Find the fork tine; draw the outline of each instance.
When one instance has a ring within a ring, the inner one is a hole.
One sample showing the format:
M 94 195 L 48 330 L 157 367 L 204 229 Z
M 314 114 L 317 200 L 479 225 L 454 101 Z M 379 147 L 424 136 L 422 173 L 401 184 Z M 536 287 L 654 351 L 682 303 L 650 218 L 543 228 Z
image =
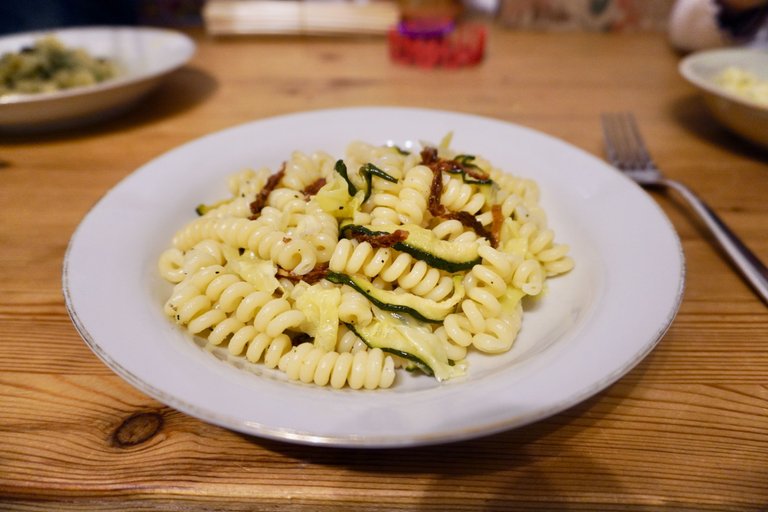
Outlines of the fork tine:
M 609 160 L 618 168 L 626 170 L 650 169 L 655 167 L 651 156 L 645 145 L 634 117 L 631 113 L 613 113 L 601 115 L 606 148 Z
M 654 166 L 652 157 L 645 144 L 634 116 L 630 113 L 625 113 L 624 118 L 626 123 L 626 127 L 630 134 L 630 140 L 634 140 L 634 146 L 636 150 L 636 154 L 640 168 L 648 168 Z
M 616 167 L 621 168 L 623 165 L 619 158 L 617 149 L 622 142 L 616 127 L 615 118 L 616 114 L 603 113 L 601 116 L 601 122 L 603 133 L 603 138 L 608 161 Z

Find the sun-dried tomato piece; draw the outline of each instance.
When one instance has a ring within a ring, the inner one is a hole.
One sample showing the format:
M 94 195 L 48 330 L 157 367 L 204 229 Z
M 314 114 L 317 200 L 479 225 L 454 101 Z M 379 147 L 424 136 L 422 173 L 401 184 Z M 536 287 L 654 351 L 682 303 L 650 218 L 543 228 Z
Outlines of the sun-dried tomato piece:
M 500 234 L 502 225 L 504 219 L 502 214 L 501 205 L 497 204 L 492 206 L 491 210 L 492 214 L 491 235 L 490 241 L 493 248 L 497 248 L 500 240 Z
M 440 203 L 441 199 L 443 187 L 442 176 L 442 171 L 436 167 L 430 167 L 433 173 L 433 177 L 430 188 L 430 192 L 428 200 L 428 210 L 433 216 L 438 217 L 445 213 L 445 207 Z
M 466 227 L 471 229 L 479 236 L 486 238 L 493 243 L 492 236 L 476 218 L 476 217 L 467 212 L 462 211 L 458 212 L 448 212 L 442 215 L 443 218 L 450 219 L 454 219 L 459 221 Z
M 489 174 L 483 171 L 478 167 L 474 165 L 460 164 L 459 165 L 462 171 L 466 174 L 479 181 L 485 181 L 490 178 Z
M 391 233 L 368 234 L 360 231 L 351 230 L 349 236 L 352 238 L 361 242 L 367 242 L 374 248 L 385 248 L 394 246 L 394 245 L 407 239 L 409 232 L 398 229 Z
M 436 148 L 426 147 L 421 151 L 422 164 L 430 168 L 433 173 L 433 179 L 430 188 L 430 192 L 428 200 L 428 211 L 435 217 L 457 220 L 480 236 L 488 239 L 495 248 L 498 243 L 498 237 L 486 229 L 474 216 L 467 212 L 449 212 L 440 202 L 443 189 L 442 172 L 462 172 L 483 181 L 489 177 L 474 165 L 464 165 L 461 161 L 454 160 L 440 159 Z
M 421 158 L 423 164 L 429 166 L 434 163 L 438 162 L 438 153 L 437 148 L 433 147 L 425 147 L 420 153 Z
M 324 278 L 328 272 L 328 263 L 320 263 L 314 267 L 311 271 L 303 275 L 298 275 L 294 273 L 278 267 L 277 272 L 277 277 L 284 278 L 294 282 L 303 281 L 309 284 L 314 284 Z
M 281 168 L 277 173 L 270 176 L 264 186 L 258 194 L 254 201 L 250 203 L 250 208 L 252 215 L 249 217 L 252 221 L 259 217 L 261 211 L 265 206 L 270 193 L 274 190 L 282 179 L 285 173 L 285 164 L 284 162 Z
M 317 180 L 307 186 L 303 191 L 304 196 L 308 198 L 317 194 L 320 189 L 326 184 L 326 178 L 318 178 Z
M 488 181 L 490 177 L 488 173 L 485 172 L 477 166 L 471 163 L 472 157 L 464 157 L 460 156 L 453 159 L 445 159 L 439 157 L 437 148 L 431 147 L 425 147 L 421 152 L 422 164 L 428 166 L 434 171 L 438 170 L 455 174 L 460 173 L 482 182 Z

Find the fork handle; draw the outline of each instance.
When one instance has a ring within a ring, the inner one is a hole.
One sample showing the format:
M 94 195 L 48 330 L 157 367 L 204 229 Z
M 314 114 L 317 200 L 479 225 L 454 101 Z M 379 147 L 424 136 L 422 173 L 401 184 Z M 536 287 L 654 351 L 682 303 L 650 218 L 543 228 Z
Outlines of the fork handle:
M 671 180 L 665 179 L 664 183 L 678 192 L 690 204 L 693 209 L 701 218 L 739 270 L 766 304 L 768 304 L 768 269 L 757 257 L 727 226 L 713 210 L 690 189 L 681 183 Z

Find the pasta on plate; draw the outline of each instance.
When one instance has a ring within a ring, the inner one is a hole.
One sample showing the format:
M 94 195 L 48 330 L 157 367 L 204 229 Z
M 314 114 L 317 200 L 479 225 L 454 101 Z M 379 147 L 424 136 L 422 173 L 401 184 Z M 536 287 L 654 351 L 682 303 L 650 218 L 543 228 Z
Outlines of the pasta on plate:
M 437 145 L 424 144 L 420 152 L 356 141 L 349 144 L 342 160 L 320 151 L 309 155 L 296 150 L 277 172 L 247 169 L 232 175 L 228 182 L 231 197 L 214 204 L 197 206 L 198 217 L 179 230 L 157 263 L 162 277 L 175 285 L 163 309 L 178 325 L 239 357 L 284 372 L 289 378 L 322 386 L 371 389 L 392 387 L 399 369 L 419 370 L 441 381 L 465 374 L 468 351 L 494 354 L 509 351 L 521 327 L 523 297 L 541 295 L 548 278 L 570 271 L 574 264 L 567 245 L 556 243 L 540 204 L 537 183 L 504 172 L 481 157 L 453 152 L 450 134 Z

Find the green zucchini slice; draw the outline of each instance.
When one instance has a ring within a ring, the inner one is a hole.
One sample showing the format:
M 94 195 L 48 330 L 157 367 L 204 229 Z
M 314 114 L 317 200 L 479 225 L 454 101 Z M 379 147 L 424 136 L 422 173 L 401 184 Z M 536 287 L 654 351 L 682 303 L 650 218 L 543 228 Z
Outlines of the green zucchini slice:
M 374 176 L 396 184 L 398 180 L 373 164 L 368 162 L 359 168 L 359 175 L 364 179 L 366 186 L 362 203 L 364 203 L 369 199 L 373 189 L 372 180 Z M 345 163 L 340 159 L 335 163 L 334 170 L 344 179 L 347 184 L 349 196 L 354 196 L 359 191 L 351 180 Z
M 454 277 L 454 292 L 452 296 L 439 302 L 408 293 L 396 293 L 392 291 L 376 288 L 367 278 L 329 271 L 324 279 L 336 284 L 347 285 L 364 295 L 370 302 L 382 309 L 396 313 L 405 314 L 424 322 L 441 323 L 450 313 L 454 312 L 456 306 L 464 296 L 464 288 L 461 282 L 461 277 Z
M 379 348 L 384 351 L 401 357 L 412 363 L 414 367 L 433 377 L 440 381 L 463 375 L 465 371 L 465 364 L 450 361 L 440 339 L 425 325 L 397 314 L 384 311 L 374 308 L 375 320 L 363 327 L 347 324 L 347 327 L 371 348 Z
M 482 261 L 477 252 L 478 243 L 457 243 L 439 239 L 430 230 L 414 224 L 408 224 L 400 226 L 363 226 L 352 224 L 347 224 L 341 226 L 340 235 L 345 236 L 350 233 L 359 233 L 371 236 L 390 234 L 399 229 L 408 232 L 408 237 L 403 241 L 392 245 L 395 249 L 409 254 L 415 258 L 424 261 L 432 267 L 452 273 L 470 269 Z

